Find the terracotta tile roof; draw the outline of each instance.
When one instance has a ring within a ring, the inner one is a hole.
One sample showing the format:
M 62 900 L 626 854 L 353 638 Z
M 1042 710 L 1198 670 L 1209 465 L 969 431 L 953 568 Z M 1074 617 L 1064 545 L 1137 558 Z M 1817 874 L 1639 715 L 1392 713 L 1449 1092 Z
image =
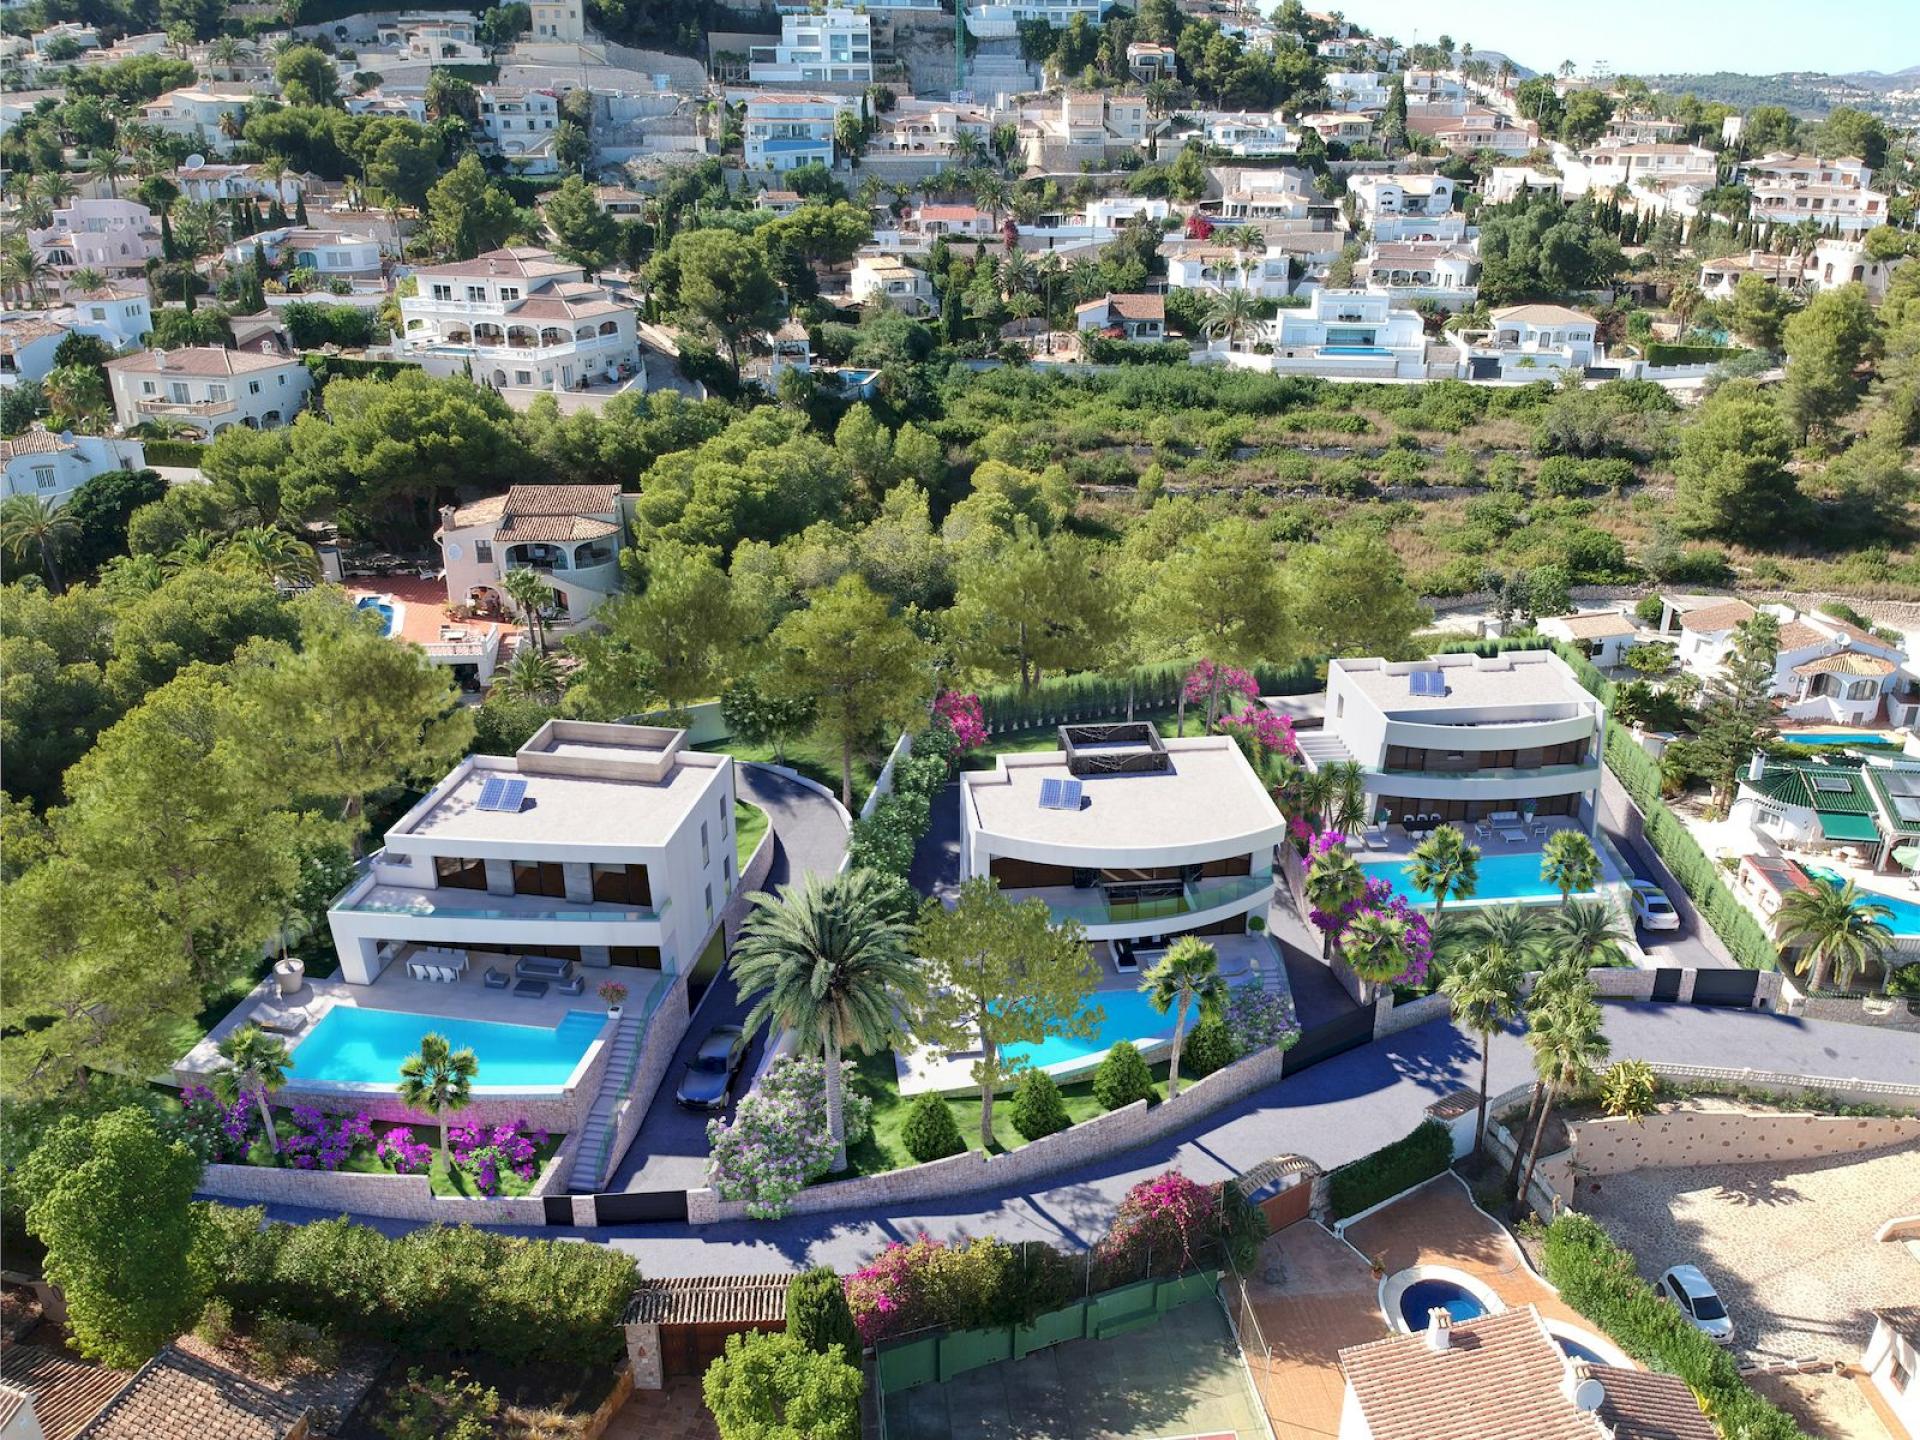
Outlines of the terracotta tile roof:
M 784 1321 L 789 1274 L 763 1274 L 746 1276 L 684 1277 L 652 1281 L 636 1292 L 623 1318 L 623 1324 L 733 1323 L 738 1324 L 764 1324 Z
M 1830 630 L 1835 630 L 1859 642 L 1885 649 L 1897 649 L 1898 647 L 1860 627 L 1831 615 L 1822 614 L 1815 617 L 1820 627 Z
M 535 278 L 579 272 L 581 267 L 558 261 L 551 252 L 534 247 L 502 248 L 469 259 L 442 265 L 415 268 L 414 276 L 468 278 L 497 276 Z
M 1527 304 L 1492 311 L 1492 319 L 1497 322 L 1509 320 L 1521 323 L 1551 325 L 1593 323 L 1593 317 L 1568 307 L 1548 304 Z
M 1783 653 L 1811 646 L 1834 643 L 1832 637 L 1811 625 L 1797 619 L 1782 622 L 1779 628 L 1779 651 Z
M 4 1384 L 0 1384 L 0 1431 L 11 1425 L 29 1403 L 31 1398 L 26 1392 Z
M 1555 623 L 1565 629 L 1574 639 L 1596 639 L 1635 634 L 1637 629 L 1636 623 L 1619 611 L 1602 611 L 1555 617 Z
M 307 1407 L 265 1386 L 218 1365 L 170 1346 L 148 1362 L 75 1440 L 283 1440 L 307 1412 Z
M 75 448 L 71 441 L 63 440 L 60 436 L 36 427 L 28 430 L 10 440 L 0 441 L 0 461 L 9 461 L 20 456 L 39 454 L 53 454 L 64 453 Z
M 1685 612 L 1680 618 L 1681 628 L 1698 633 L 1717 633 L 1731 630 L 1754 617 L 1757 612 L 1746 601 L 1730 600 L 1721 603 L 1709 605 Z
M 1794 667 L 1794 673 L 1802 675 L 1829 673 L 1863 677 L 1884 677 L 1894 672 L 1897 667 L 1892 661 L 1881 657 L 1865 655 L 1849 651 L 1844 651 L 1835 654 L 1819 657 Z
M 70 1440 L 128 1383 L 128 1373 L 92 1365 L 35 1344 L 17 1343 L 0 1348 L 0 1368 L 7 1384 L 31 1396 L 45 1440 Z
M 1920 1344 L 1920 1305 L 1877 1308 L 1873 1313 L 1892 1330 L 1912 1343 Z
M 456 528 L 464 528 L 498 520 L 504 513 L 508 496 L 504 494 L 484 498 L 456 508 L 452 524 Z
M 1532 1440 L 1603 1440 L 1593 1415 L 1578 1410 L 1562 1391 L 1568 1363 L 1532 1306 L 1453 1325 L 1447 1350 L 1431 1350 L 1423 1334 L 1407 1334 L 1342 1350 L 1339 1358 L 1374 1440 L 1502 1440 L 1511 1436 Z
M 1108 295 L 1107 299 L 1111 314 L 1132 321 L 1163 321 L 1165 317 L 1165 299 L 1159 295 L 1128 293 Z
M 147 351 L 106 362 L 106 369 L 131 372 L 208 377 L 228 376 L 299 365 L 299 361 L 290 357 L 224 349 L 220 347 L 194 347 L 164 352 Z
M 1687 1384 L 1676 1376 L 1615 1367 L 1593 1366 L 1590 1373 L 1603 1384 L 1607 1395 L 1598 1412 L 1601 1422 L 1612 1429 L 1615 1440 L 1716 1440 L 1717 1430 L 1701 1412 L 1697 1398 Z
M 619 487 L 609 484 L 589 484 L 557 485 L 513 485 L 506 496 L 506 513 L 516 516 L 546 516 L 617 513 L 619 500 Z
M 495 542 L 504 544 L 529 542 L 568 543 L 601 538 L 618 533 L 618 525 L 582 516 L 520 516 L 508 515 L 493 535 Z
M 1449 1120 L 1477 1111 L 1481 1097 L 1478 1091 L 1471 1089 L 1460 1089 L 1447 1094 L 1427 1107 L 1426 1116 L 1441 1120 Z
M 0 353 L 12 354 L 32 342 L 53 336 L 64 335 L 69 327 L 44 319 L 32 319 L 10 320 L 0 333 Z

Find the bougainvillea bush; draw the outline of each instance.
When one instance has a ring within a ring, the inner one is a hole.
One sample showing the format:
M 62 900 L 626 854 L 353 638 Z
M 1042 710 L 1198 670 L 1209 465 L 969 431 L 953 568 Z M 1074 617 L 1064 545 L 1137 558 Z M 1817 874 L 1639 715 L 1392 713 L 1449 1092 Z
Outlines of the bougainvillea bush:
M 311 1106 L 295 1104 L 288 1113 L 288 1123 L 280 1132 L 280 1151 L 287 1165 L 298 1169 L 333 1171 L 340 1169 L 363 1147 L 375 1145 L 375 1138 L 369 1116 L 363 1111 L 353 1114 L 329 1114 Z
M 540 1164 L 538 1152 L 551 1138 L 544 1129 L 527 1129 L 524 1120 L 500 1126 L 456 1125 L 449 1130 L 449 1147 L 453 1166 L 466 1173 L 482 1195 L 491 1197 L 501 1194 L 503 1176 L 510 1173 L 529 1184 L 537 1178 Z
M 1291 720 L 1263 706 L 1256 705 L 1243 712 L 1221 717 L 1216 723 L 1216 730 L 1234 739 L 1256 772 L 1264 774 L 1270 760 L 1277 758 L 1291 760 L 1297 759 L 1300 753 Z
M 418 1138 L 408 1126 L 398 1126 L 388 1130 L 377 1138 L 376 1156 L 391 1169 L 400 1174 L 425 1174 L 431 1167 L 435 1156 L 434 1147 Z
M 977 694 L 945 691 L 935 701 L 934 712 L 951 730 L 957 751 L 963 753 L 985 744 L 988 736 L 981 702 Z
M 181 1091 L 181 1111 L 174 1125 L 172 1138 L 180 1139 L 203 1163 L 246 1163 L 255 1140 L 263 1137 L 255 1093 L 240 1094 L 232 1105 L 223 1105 L 208 1087 L 188 1084 Z
M 1414 907 L 1385 880 L 1369 876 L 1361 892 L 1331 913 L 1314 906 L 1309 912 L 1309 922 L 1335 940 L 1345 936 L 1363 916 L 1383 919 L 1396 935 L 1403 962 L 1397 974 L 1367 977 L 1381 983 L 1417 988 L 1425 984 L 1433 957 L 1433 940 L 1429 919 Z M 1347 837 L 1338 831 L 1323 831 L 1313 834 L 1308 847 L 1308 862 L 1347 844 Z
M 1219 1191 L 1193 1181 L 1174 1169 L 1134 1185 L 1123 1199 L 1107 1235 L 1095 1246 L 1095 1273 L 1100 1284 L 1117 1284 L 1155 1274 L 1176 1275 L 1195 1263 L 1197 1255 L 1218 1240 L 1220 1229 Z

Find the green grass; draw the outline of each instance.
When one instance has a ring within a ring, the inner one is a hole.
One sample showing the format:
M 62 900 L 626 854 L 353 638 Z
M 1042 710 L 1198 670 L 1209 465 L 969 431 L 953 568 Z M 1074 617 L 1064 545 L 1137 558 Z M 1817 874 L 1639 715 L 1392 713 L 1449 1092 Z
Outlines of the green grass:
M 737 857 L 737 874 L 743 874 L 762 837 L 769 828 L 769 819 L 765 811 L 747 802 L 736 799 L 735 822 Z
M 849 1174 L 874 1174 L 915 1165 L 900 1136 L 912 1101 L 900 1095 L 890 1051 L 858 1058 L 856 1087 L 874 1101 L 872 1133 L 849 1150 Z M 1093 1094 L 1091 1077 L 1059 1086 L 1068 1114 L 1076 1124 L 1106 1113 Z M 1027 1143 L 1013 1127 L 1011 1087 L 997 1098 L 994 1110 L 994 1142 L 988 1153 L 1006 1153 Z M 969 1150 L 979 1151 L 979 1100 L 977 1094 L 946 1099 Z M 1155 1104 L 1163 1096 L 1168 1067 L 1164 1060 L 1151 1067 L 1156 1084 Z
M 787 744 L 784 762 L 776 761 L 772 745 L 752 745 L 736 737 L 704 742 L 695 748 L 730 755 L 741 762 L 781 763 L 825 787 L 838 799 L 841 785 L 840 754 L 837 744 L 824 737 L 810 736 Z M 856 750 L 852 767 L 852 800 L 849 808 L 857 814 L 885 762 L 886 750 L 870 756 Z

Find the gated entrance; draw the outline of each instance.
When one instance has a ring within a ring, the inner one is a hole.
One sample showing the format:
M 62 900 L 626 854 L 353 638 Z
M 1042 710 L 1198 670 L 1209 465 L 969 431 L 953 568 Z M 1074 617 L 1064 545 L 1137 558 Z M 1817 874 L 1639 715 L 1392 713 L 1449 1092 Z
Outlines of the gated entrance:
M 596 1223 L 602 1226 L 654 1222 L 685 1222 L 687 1218 L 687 1196 L 684 1190 L 622 1193 L 602 1193 L 594 1196 Z
M 1655 970 L 1650 1000 L 1657 1002 L 1677 1003 L 1685 971 L 1677 967 L 1662 967 Z
M 1702 969 L 1695 973 L 1692 1003 L 1701 1006 L 1752 1008 L 1760 977 L 1759 971 L 1743 969 Z
M 1373 1036 L 1375 1007 L 1363 1007 L 1305 1030 L 1298 1041 L 1283 1057 L 1282 1076 L 1291 1075 L 1312 1065 L 1370 1042 Z

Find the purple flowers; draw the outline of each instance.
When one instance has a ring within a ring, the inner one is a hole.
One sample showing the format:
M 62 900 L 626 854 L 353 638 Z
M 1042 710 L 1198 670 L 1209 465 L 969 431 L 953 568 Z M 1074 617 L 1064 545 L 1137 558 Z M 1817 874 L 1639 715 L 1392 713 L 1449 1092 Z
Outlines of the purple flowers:
M 253 1143 L 261 1134 L 256 1095 L 251 1092 L 239 1094 L 232 1105 L 223 1105 L 209 1088 L 189 1084 L 181 1090 L 182 1113 L 179 1123 L 180 1138 L 203 1160 L 210 1163 L 246 1163 Z
M 1364 917 L 1370 922 L 1363 929 L 1385 928 L 1391 931 L 1404 958 L 1403 968 L 1393 976 L 1367 976 L 1383 982 L 1417 988 L 1425 983 L 1433 956 L 1431 923 L 1384 879 L 1368 876 L 1360 893 L 1330 912 L 1314 906 L 1309 913 L 1309 922 L 1335 940 L 1344 939 Z M 1314 834 L 1309 844 L 1309 856 L 1317 858 L 1345 847 L 1348 837 L 1336 831 L 1324 831 Z M 1373 921 L 1385 921 L 1384 927 L 1374 927 Z
M 295 1104 L 289 1111 L 290 1128 L 282 1132 L 280 1150 L 289 1165 L 298 1169 L 337 1171 L 363 1147 L 375 1143 L 370 1117 L 363 1111 L 350 1115 L 330 1114 L 311 1106 Z
M 415 1138 L 413 1133 L 408 1127 L 400 1126 L 389 1130 L 379 1137 L 376 1147 L 376 1156 L 398 1174 L 422 1174 L 430 1169 L 434 1157 L 433 1146 Z
M 547 1143 L 549 1136 L 544 1128 L 524 1132 L 525 1121 L 498 1126 L 458 1125 L 449 1130 L 449 1143 L 453 1165 L 470 1175 L 481 1194 L 491 1196 L 499 1195 L 503 1173 L 511 1173 L 528 1182 L 535 1180 L 539 1170 L 538 1150 Z

